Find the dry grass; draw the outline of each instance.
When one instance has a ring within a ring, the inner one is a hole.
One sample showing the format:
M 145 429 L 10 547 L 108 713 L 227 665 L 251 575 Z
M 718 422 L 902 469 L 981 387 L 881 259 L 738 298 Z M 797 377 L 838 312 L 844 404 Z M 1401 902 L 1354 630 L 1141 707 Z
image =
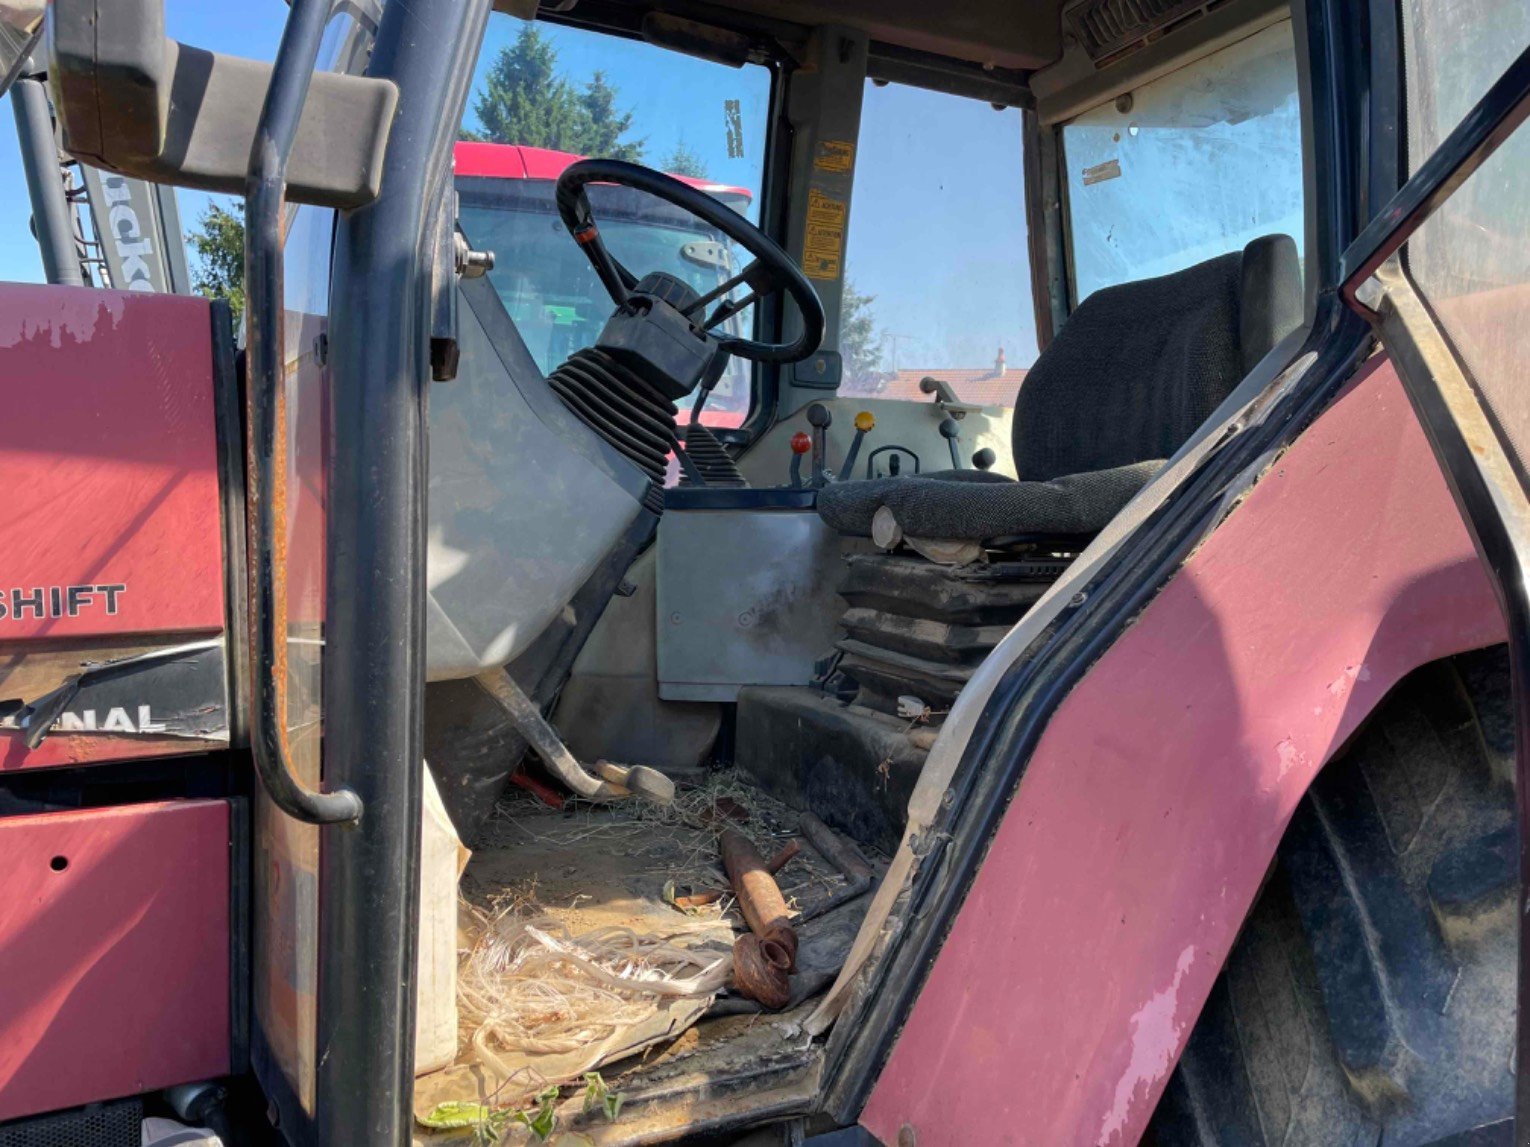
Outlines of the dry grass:
M 510 884 L 490 885 L 470 874 L 462 883 L 467 943 L 459 969 L 459 1016 L 477 1060 L 508 1085 L 501 1101 L 593 1070 L 625 1034 L 675 998 L 710 998 L 726 985 L 732 969 L 727 937 L 744 927 L 730 892 L 714 904 L 685 913 L 676 908 L 647 917 L 640 930 L 581 921 L 577 894 L 569 904 L 544 904 L 540 898 L 537 873 Z M 683 789 L 671 805 L 661 806 L 639 799 L 605 806 L 573 801 L 561 812 L 511 788 L 480 836 L 477 852 L 515 852 L 532 844 L 621 855 L 633 875 L 650 877 L 649 885 L 671 880 L 680 891 L 727 890 L 717 846 L 718 829 L 731 826 L 750 838 L 768 859 L 795 835 L 798 813 L 726 771 L 713 774 L 705 784 Z M 777 875 L 789 907 L 815 903 L 843 885 L 843 878 L 808 846 Z M 526 1059 L 537 1058 L 540 1067 L 528 1070 Z M 570 878 L 563 872 L 558 883 L 566 889 Z

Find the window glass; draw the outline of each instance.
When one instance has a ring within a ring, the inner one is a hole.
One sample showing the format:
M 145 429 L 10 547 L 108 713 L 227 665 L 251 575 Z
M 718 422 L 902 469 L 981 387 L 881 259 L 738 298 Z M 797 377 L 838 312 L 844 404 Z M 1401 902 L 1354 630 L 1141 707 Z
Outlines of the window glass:
M 1402 5 L 1406 59 L 1409 168 L 1416 170 L 1530 42 L 1530 7 L 1521 0 L 1405 0 Z
M 1522 464 L 1530 457 L 1530 395 L 1525 365 L 1530 359 L 1530 199 L 1523 190 L 1530 184 L 1530 134 L 1522 126 L 1416 231 L 1404 250 L 1408 268 L 1481 393 L 1489 411 Z M 1521 0 L 1407 0 L 1403 7 L 1407 56 L 1410 166 L 1420 165 L 1530 42 L 1530 11 Z
M 1283 22 L 1077 117 L 1063 130 L 1073 290 L 1079 302 L 1100 287 L 1166 274 L 1241 248 L 1256 237 L 1283 232 L 1303 246 L 1303 180 L 1294 42 L 1291 23 Z
M 846 252 L 845 308 L 839 348 L 845 364 L 840 394 L 929 402 L 918 388 L 919 378 L 933 374 L 951 383 L 962 401 L 1011 407 L 1021 379 L 1037 353 L 1026 230 L 1020 111 L 941 93 L 875 82 L 867 85 L 863 107 Z
M 464 118 L 462 138 L 480 146 L 458 149 L 462 228 L 476 247 L 496 253 L 491 280 L 541 370 L 548 373 L 575 351 L 593 344 L 614 306 L 588 261 L 559 221 L 554 201 L 554 182 L 563 169 L 583 155 L 636 161 L 692 182 L 751 220 L 757 221 L 772 80 L 769 70 L 757 64 L 734 68 L 633 41 L 508 17 L 492 18 Z M 608 248 L 636 276 L 659 270 L 678 276 L 703 293 L 728 278 L 749 259 L 702 222 L 647 195 L 616 187 L 589 187 L 591 205 Z M 715 428 L 740 426 L 750 405 L 750 365 L 735 358 L 709 399 L 702 420 Z M 749 334 L 755 317 L 753 307 L 729 321 L 735 333 Z
M 549 373 L 575 351 L 594 344 L 614 305 L 586 256 L 572 240 L 557 214 L 552 180 L 519 180 L 459 176 L 460 223 L 476 247 L 493 251 L 497 258 L 490 279 L 541 371 Z M 636 275 L 659 270 L 683 279 L 702 295 L 730 277 L 749 257 L 698 220 L 647 195 L 624 188 L 594 185 L 586 189 L 608 249 Z M 738 426 L 749 409 L 750 364 L 735 357 L 711 394 L 702 419 L 711 426 Z M 718 192 L 718 197 L 741 209 L 749 202 L 742 191 Z M 747 313 L 730 319 L 725 329 L 746 336 Z

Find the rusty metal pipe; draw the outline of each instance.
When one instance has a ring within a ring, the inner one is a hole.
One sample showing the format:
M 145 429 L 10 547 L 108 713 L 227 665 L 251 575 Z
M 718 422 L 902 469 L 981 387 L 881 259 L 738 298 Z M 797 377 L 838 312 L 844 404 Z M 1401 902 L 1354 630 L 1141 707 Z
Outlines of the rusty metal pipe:
M 773 857 L 767 862 L 766 867 L 769 874 L 774 876 L 788 863 L 800 853 L 801 847 L 800 840 L 792 839 Z
M 753 933 L 763 941 L 773 942 L 786 952 L 788 959 L 788 970 L 796 968 L 797 938 L 786 903 L 775 880 L 769 873 L 767 863 L 749 839 L 734 829 L 724 829 L 719 836 L 719 845 L 724 866 L 746 921 Z
M 773 1010 L 785 1007 L 790 1002 L 791 988 L 787 969 L 788 957 L 783 947 L 773 940 L 762 940 L 752 932 L 740 936 L 733 949 L 734 988 L 743 995 Z
M 847 884 L 820 903 L 802 912 L 798 919 L 799 924 L 819 917 L 865 894 L 873 884 L 875 877 L 874 871 L 850 844 L 812 813 L 803 813 L 799 821 L 799 829 L 816 851 L 846 878 Z
M 871 880 L 874 876 L 873 870 L 852 847 L 815 815 L 810 812 L 801 814 L 799 824 L 800 830 L 815 850 L 848 879 L 854 881 L 858 879 Z

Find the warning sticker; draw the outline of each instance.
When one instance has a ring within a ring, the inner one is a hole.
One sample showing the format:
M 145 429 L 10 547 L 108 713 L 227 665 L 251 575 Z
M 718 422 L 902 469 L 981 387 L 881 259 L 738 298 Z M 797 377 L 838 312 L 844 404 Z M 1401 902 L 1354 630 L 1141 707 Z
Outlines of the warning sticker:
M 1082 182 L 1086 186 L 1121 177 L 1122 172 L 1119 159 L 1111 159 L 1086 168 L 1082 172 Z
M 849 173 L 853 165 L 855 145 L 849 141 L 826 140 L 818 143 L 814 160 L 814 167 L 822 171 L 838 173 Z
M 815 189 L 810 189 L 802 261 L 803 272 L 810 278 L 830 280 L 840 278 L 845 235 L 846 204 L 830 197 Z

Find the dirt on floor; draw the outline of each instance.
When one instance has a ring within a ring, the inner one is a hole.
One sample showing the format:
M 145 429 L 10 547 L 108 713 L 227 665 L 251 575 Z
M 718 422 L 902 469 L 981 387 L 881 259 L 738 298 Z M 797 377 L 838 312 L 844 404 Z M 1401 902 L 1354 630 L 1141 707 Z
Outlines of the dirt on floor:
M 633 800 L 603 807 L 574 801 L 559 811 L 512 787 L 485 829 L 462 881 L 459 938 L 459 1054 L 454 1065 L 416 1080 L 415 1112 L 423 1120 L 468 1103 L 509 1143 L 527 1131 L 520 1121 L 506 1123 L 507 1113 L 553 1107 L 564 1126 L 591 1118 L 567 1087 L 553 1099 L 553 1085 L 574 1084 L 588 1092 L 584 1072 L 598 1071 L 601 1085 L 629 1105 L 624 1124 L 652 1118 L 663 1107 L 670 1121 L 741 1090 L 767 1090 L 802 1070 L 814 1056 L 795 1025 L 841 966 L 870 898 L 864 895 L 822 915 L 814 912 L 848 884 L 846 879 L 805 841 L 776 877 L 790 909 L 813 916 L 802 928 L 791 1004 L 774 1014 L 730 992 L 731 944 L 746 929 L 721 864 L 716 835 L 724 826 L 742 832 L 769 859 L 797 837 L 798 814 L 727 770 L 681 792 L 669 807 Z

